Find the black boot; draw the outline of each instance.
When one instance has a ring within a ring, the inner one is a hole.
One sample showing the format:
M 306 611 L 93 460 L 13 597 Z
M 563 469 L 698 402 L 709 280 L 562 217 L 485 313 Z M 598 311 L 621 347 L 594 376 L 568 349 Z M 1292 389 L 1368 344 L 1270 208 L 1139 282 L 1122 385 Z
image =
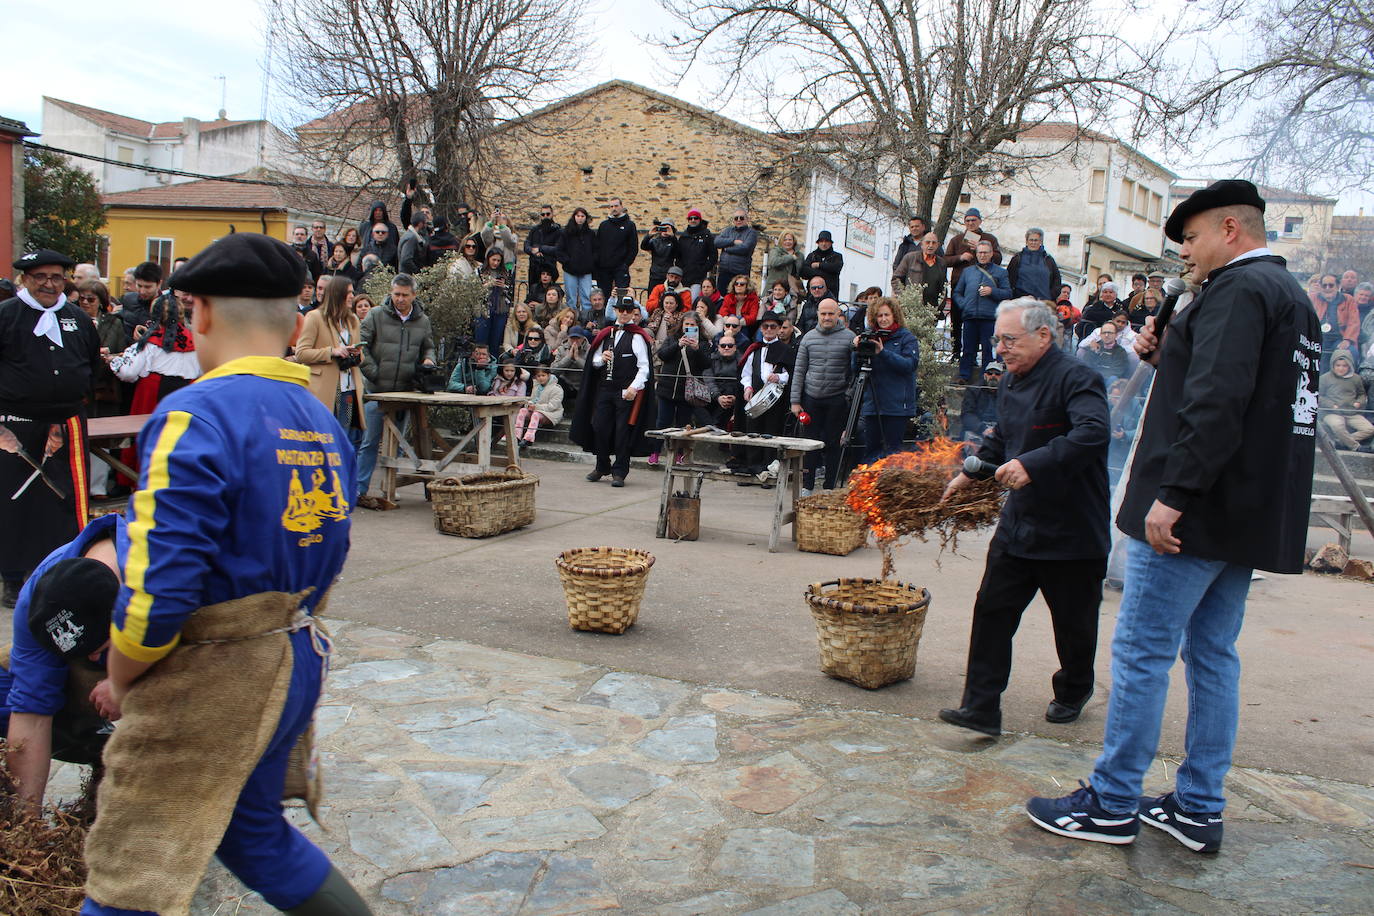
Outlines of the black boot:
M 311 897 L 298 906 L 284 911 L 289 916 L 373 916 L 372 911 L 344 876 L 332 866 L 330 872 L 321 886 Z

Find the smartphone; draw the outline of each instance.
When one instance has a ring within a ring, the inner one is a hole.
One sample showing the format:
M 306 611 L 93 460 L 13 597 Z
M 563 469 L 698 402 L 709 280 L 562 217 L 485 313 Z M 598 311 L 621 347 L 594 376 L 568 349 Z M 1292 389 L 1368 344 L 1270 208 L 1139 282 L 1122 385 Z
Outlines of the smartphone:
M 699 328 L 696 326 L 689 326 L 684 329 L 684 335 L 689 339 L 694 340 L 698 340 L 699 334 Z

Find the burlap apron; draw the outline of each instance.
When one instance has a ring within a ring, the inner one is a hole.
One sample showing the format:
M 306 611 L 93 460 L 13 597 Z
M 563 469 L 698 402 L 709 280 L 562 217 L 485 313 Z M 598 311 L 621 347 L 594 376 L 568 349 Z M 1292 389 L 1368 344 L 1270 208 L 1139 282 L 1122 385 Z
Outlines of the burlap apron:
M 188 913 L 191 899 L 229 823 L 238 796 L 276 731 L 288 692 L 293 664 L 290 636 L 306 593 L 267 592 L 202 608 L 189 618 L 178 646 L 132 686 L 122 704 L 122 717 L 104 752 L 106 776 L 99 795 L 96 820 L 86 841 L 87 895 L 104 905 L 174 916 Z M 291 755 L 285 797 L 305 797 L 313 815 L 319 794 L 318 768 L 311 766 L 313 728 L 304 733 Z M 322 598 L 315 613 L 325 610 Z

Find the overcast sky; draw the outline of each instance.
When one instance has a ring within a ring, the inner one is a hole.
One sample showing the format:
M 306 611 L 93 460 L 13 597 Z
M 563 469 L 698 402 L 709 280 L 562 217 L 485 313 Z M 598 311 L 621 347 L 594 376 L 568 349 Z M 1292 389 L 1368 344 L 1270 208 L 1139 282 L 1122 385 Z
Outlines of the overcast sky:
M 181 0 L 129 0 L 115 5 L 105 0 L 63 0 L 60 15 L 33 16 L 24 23 L 21 45 L 41 54 L 45 61 L 28 56 L 0 85 L 0 115 L 24 121 L 32 130 L 42 131 L 41 96 L 46 95 L 151 121 L 174 121 L 186 116 L 212 120 L 223 103 L 231 120 L 262 117 L 265 49 L 263 14 L 256 0 L 220 0 L 206 7 Z M 718 108 L 718 80 L 700 66 L 679 86 L 672 81 L 672 63 L 662 49 L 643 37 L 663 33 L 673 23 L 652 0 L 589 0 L 593 5 L 585 67 L 566 95 L 614 77 L 633 81 L 744 121 L 753 121 L 748 104 L 740 98 Z M 1353 213 L 1361 206 L 1374 211 L 1374 193 L 1343 196 L 1336 212 Z M 279 121 L 289 106 L 274 95 L 265 113 Z M 1185 177 L 1204 177 L 1187 163 L 1164 162 Z

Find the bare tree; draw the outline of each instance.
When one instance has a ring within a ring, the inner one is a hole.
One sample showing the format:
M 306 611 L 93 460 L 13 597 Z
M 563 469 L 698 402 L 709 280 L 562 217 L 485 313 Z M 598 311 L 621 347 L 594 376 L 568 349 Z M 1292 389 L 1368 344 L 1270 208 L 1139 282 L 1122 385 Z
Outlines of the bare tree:
M 281 88 L 305 110 L 321 116 L 299 130 L 301 153 L 314 160 L 321 173 L 347 184 L 393 190 L 416 178 L 429 187 L 440 215 L 463 203 L 479 206 L 498 193 L 502 169 L 485 154 L 482 134 L 494 125 L 552 99 L 557 83 L 571 75 L 581 50 L 585 0 L 263 0 L 284 67 L 277 67 Z
M 1088 0 L 659 0 L 681 23 L 686 34 L 669 42 L 688 70 L 700 60 L 729 76 L 732 88 L 751 88 L 776 126 L 797 131 L 813 150 L 846 161 L 856 177 L 871 181 L 895 172 L 901 184 L 900 197 L 916 212 L 932 214 L 941 233 L 949 224 L 965 181 L 1015 167 L 1016 154 L 1005 146 L 1026 129 L 1050 118 L 1088 127 L 1123 113 L 1134 115 L 1155 98 L 1155 51 L 1121 37 L 1126 8 L 1111 21 Z
M 1319 188 L 1330 193 L 1369 187 L 1374 178 L 1374 7 L 1366 0 L 1270 0 L 1257 4 L 1240 0 L 1218 0 L 1197 11 L 1204 19 L 1199 34 L 1213 34 L 1228 24 L 1240 34 L 1240 40 L 1226 46 L 1251 49 L 1240 65 L 1230 65 L 1212 55 L 1209 68 L 1192 67 L 1188 81 L 1180 81 L 1181 90 L 1159 112 L 1168 136 L 1181 148 L 1241 149 L 1225 160 L 1262 182 L 1304 189 Z

